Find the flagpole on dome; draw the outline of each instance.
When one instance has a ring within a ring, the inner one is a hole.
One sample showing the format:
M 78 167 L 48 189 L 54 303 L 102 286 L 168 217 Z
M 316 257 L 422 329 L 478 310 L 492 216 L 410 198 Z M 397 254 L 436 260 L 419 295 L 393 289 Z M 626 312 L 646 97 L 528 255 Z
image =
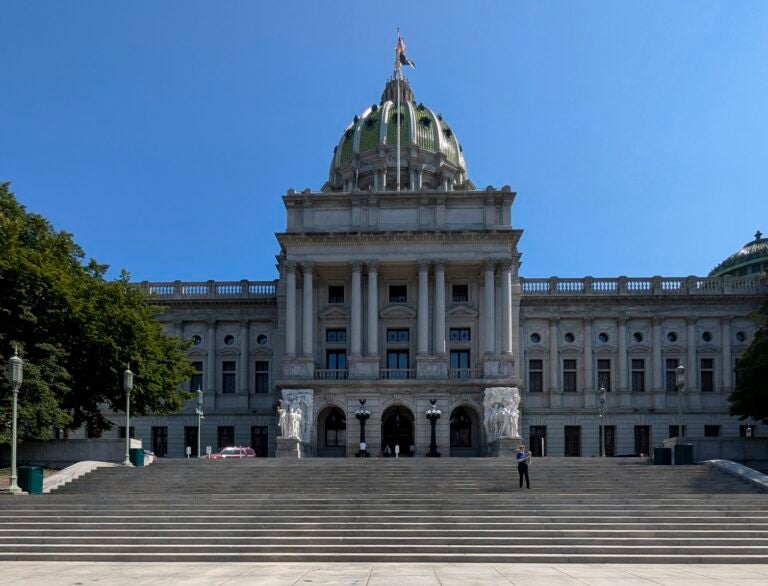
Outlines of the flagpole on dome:
M 397 34 L 398 40 L 396 48 L 395 73 L 396 80 L 397 106 L 397 116 L 396 120 L 397 124 L 396 147 L 396 191 L 400 193 L 401 185 L 400 154 L 401 148 L 401 103 L 400 90 L 401 64 L 401 60 L 400 56 L 402 52 L 402 48 L 403 44 L 401 39 L 399 27 L 397 27 Z

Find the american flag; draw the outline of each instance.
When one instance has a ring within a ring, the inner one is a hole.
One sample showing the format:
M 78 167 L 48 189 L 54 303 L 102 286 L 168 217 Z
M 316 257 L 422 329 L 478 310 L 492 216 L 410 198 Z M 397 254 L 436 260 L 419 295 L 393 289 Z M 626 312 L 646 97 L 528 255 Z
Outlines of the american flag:
M 398 42 L 396 48 L 396 58 L 397 64 L 402 65 L 407 65 L 415 69 L 416 68 L 415 63 L 406 56 L 405 51 L 405 44 L 403 39 L 398 33 Z

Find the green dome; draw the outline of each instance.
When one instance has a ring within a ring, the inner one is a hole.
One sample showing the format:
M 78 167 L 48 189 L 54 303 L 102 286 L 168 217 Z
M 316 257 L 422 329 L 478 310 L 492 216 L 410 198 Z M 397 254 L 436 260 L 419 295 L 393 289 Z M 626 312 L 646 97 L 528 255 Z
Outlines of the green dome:
M 394 190 L 396 183 L 396 160 L 397 126 L 400 125 L 401 164 L 401 190 L 439 189 L 475 189 L 466 176 L 466 167 L 461 146 L 450 125 L 430 108 L 416 101 L 406 79 L 400 80 L 400 110 L 397 106 L 397 81 L 391 78 L 387 83 L 380 102 L 371 106 L 355 116 L 343 133 L 335 149 L 328 180 L 323 191 L 373 190 L 377 191 Z
M 763 273 L 768 272 L 768 238 L 762 238 L 762 232 L 756 232 L 754 240 L 745 244 L 742 249 L 728 257 L 711 271 L 709 276 L 722 276 L 726 275 L 739 276 Z

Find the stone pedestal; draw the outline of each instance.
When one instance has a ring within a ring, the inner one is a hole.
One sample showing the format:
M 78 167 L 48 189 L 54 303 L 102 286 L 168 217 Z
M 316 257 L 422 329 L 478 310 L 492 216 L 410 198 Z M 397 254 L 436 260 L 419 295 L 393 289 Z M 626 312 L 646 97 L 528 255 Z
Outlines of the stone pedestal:
M 307 444 L 301 441 L 297 438 L 288 438 L 278 437 L 275 458 L 290 458 L 295 459 L 302 458 L 307 456 Z
M 348 359 L 349 379 L 362 380 L 375 380 L 379 379 L 380 360 L 378 356 L 350 356 Z
M 446 356 L 444 355 L 417 355 L 416 361 L 417 379 L 448 379 L 448 364 Z
M 512 458 L 516 457 L 518 446 L 522 443 L 522 438 L 500 438 L 489 443 L 488 448 L 488 455 L 492 457 L 497 457 Z
M 314 360 L 312 356 L 297 356 L 293 357 L 285 357 L 283 360 L 283 375 L 285 379 L 292 380 L 298 379 L 305 380 L 310 380 L 314 378 Z

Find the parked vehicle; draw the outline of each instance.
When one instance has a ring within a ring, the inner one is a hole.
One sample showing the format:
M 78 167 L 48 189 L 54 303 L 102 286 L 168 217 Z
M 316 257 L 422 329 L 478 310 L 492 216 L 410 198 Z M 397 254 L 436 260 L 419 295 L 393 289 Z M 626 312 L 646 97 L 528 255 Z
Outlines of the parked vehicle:
M 255 451 L 249 447 L 226 447 L 218 452 L 210 454 L 209 459 L 233 459 L 256 458 Z

